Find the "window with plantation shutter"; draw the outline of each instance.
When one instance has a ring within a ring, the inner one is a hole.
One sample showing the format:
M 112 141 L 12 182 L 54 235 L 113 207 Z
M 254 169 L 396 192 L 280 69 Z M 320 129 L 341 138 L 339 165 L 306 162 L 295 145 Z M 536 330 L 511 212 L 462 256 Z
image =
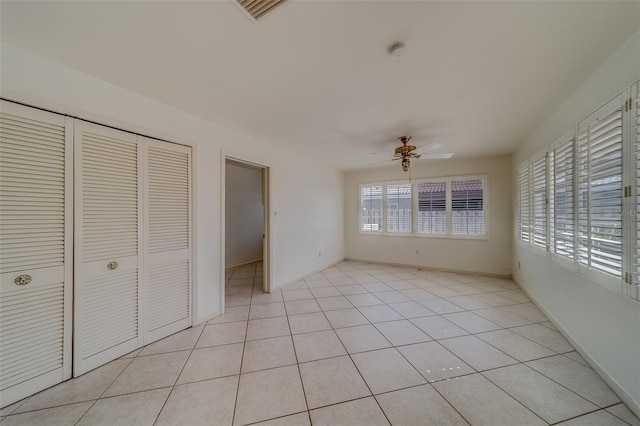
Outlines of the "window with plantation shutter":
M 632 239 L 633 248 L 631 252 L 632 264 L 635 273 L 632 282 L 632 287 L 629 294 L 636 299 L 640 299 L 640 92 L 640 88 L 638 82 L 635 86 L 635 90 L 638 96 L 634 101 L 634 108 L 632 111 L 632 136 L 631 144 L 633 155 L 631 164 L 634 171 L 632 178 L 635 197 L 635 202 L 633 202 L 632 215 L 630 215 L 632 223 L 635 224 L 635 235 Z
M 533 245 L 539 247 L 546 249 L 547 243 L 547 160 L 546 155 L 537 159 L 532 162 L 532 169 L 533 223 Z
M 392 233 L 412 233 L 412 184 L 386 184 L 387 227 L 386 231 Z
M 446 207 L 446 181 L 440 182 L 422 182 L 417 184 L 418 206 L 418 233 L 429 234 L 446 234 L 447 230 L 446 223 L 447 216 Z
M 527 164 L 520 167 L 518 171 L 518 219 L 519 217 L 518 235 L 520 240 L 526 243 L 530 243 L 531 239 L 531 216 L 530 185 L 531 181 L 530 176 L 530 169 L 528 164 Z
M 616 277 L 621 277 L 622 273 L 622 124 L 623 113 L 619 96 L 606 105 L 592 116 L 579 125 L 577 139 L 578 218 L 578 238 L 579 248 L 578 259 L 581 264 Z
M 485 182 L 481 179 L 472 179 L 470 180 L 451 180 L 451 204 L 452 220 L 451 233 L 455 235 L 485 235 L 485 221 L 484 192 Z
M 383 190 L 382 185 L 362 185 L 360 188 L 360 231 L 368 231 L 383 232 L 382 206 Z
M 551 221 L 550 228 L 550 251 L 557 255 L 570 259 L 574 259 L 574 192 L 573 188 L 574 182 L 574 139 L 562 138 L 552 145 L 549 154 L 550 180 L 550 217 Z

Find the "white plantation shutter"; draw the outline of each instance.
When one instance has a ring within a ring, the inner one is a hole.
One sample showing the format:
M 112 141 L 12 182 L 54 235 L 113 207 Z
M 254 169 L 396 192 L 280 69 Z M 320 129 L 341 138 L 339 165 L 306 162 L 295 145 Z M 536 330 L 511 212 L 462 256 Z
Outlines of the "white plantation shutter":
M 518 232 L 518 236 L 520 240 L 527 243 L 531 243 L 531 187 L 530 168 L 528 164 L 527 164 L 520 167 L 518 171 L 518 215 L 519 221 Z
M 383 231 L 382 206 L 383 190 L 382 185 L 362 185 L 360 188 L 360 231 Z
M 468 180 L 451 180 L 451 202 L 452 222 L 451 233 L 455 235 L 485 235 L 485 202 L 484 197 L 485 181 L 482 179 L 472 179 Z
M 64 117 L 1 101 L 0 106 L 0 406 L 5 406 L 36 392 L 60 382 L 71 376 L 71 299 L 72 283 L 70 231 L 72 210 L 71 135 L 71 120 Z
M 617 278 L 622 276 L 622 110 L 620 98 L 616 98 L 579 125 L 577 141 L 578 187 L 578 225 L 579 263 Z
M 574 163 L 574 139 L 561 138 L 552 145 L 549 158 L 550 176 L 550 216 L 551 220 L 550 229 L 550 251 L 557 255 L 570 259 L 574 259 L 574 235 L 575 231 L 574 210 L 574 182 L 575 178 Z
M 145 139 L 146 153 L 146 176 L 145 209 L 147 228 L 145 256 L 145 332 L 144 343 L 146 344 L 190 326 L 190 264 L 191 260 L 190 205 L 190 175 L 191 165 L 190 148 L 169 143 Z
M 632 136 L 631 145 L 633 154 L 632 161 L 632 169 L 633 189 L 632 194 L 635 194 L 635 198 L 634 207 L 631 216 L 633 222 L 635 222 L 635 228 L 636 232 L 633 241 L 632 261 L 631 263 L 635 273 L 635 277 L 632 281 L 632 288 L 630 294 L 633 298 L 640 299 L 640 87 L 636 83 L 635 90 L 638 96 L 634 101 L 634 109 L 631 111 L 632 115 Z
M 405 184 L 386 184 L 386 191 L 387 217 L 387 227 L 386 231 L 392 233 L 412 233 L 412 185 L 408 183 Z
M 446 181 L 440 182 L 421 182 L 417 184 L 418 200 L 418 233 L 429 234 L 446 234 L 447 230 L 446 223 L 447 219 L 446 198 Z
M 77 277 L 75 288 L 75 322 L 74 371 L 76 375 L 88 371 L 138 347 L 140 313 L 138 299 L 139 276 L 140 218 L 139 208 L 140 200 L 139 151 L 136 135 L 76 120 L 75 128 L 76 160 L 76 242 L 75 252 Z
M 539 247 L 546 249 L 547 245 L 547 158 L 543 155 L 532 162 L 532 176 L 533 228 L 533 245 Z

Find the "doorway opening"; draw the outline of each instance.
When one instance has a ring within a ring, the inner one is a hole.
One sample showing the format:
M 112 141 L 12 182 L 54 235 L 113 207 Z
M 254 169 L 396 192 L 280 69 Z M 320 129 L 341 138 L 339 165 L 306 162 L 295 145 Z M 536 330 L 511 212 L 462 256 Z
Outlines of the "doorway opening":
M 238 299 L 251 294 L 250 289 L 267 293 L 270 291 L 269 196 L 269 167 L 236 158 L 224 156 L 222 176 L 223 180 L 222 203 L 222 228 L 221 249 L 223 272 L 221 303 L 221 314 L 225 308 L 225 297 L 228 295 Z

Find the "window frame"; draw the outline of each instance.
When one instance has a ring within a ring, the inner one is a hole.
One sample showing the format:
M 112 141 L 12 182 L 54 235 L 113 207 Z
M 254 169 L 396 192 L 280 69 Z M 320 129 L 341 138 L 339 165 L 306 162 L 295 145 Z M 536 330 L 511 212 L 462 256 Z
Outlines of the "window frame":
M 402 237 L 413 237 L 458 240 L 489 240 L 489 220 L 490 216 L 489 197 L 489 176 L 485 174 L 473 174 L 471 175 L 441 176 L 389 181 L 365 183 L 359 183 L 358 202 L 358 226 L 359 234 L 366 235 L 378 235 Z M 452 234 L 452 208 L 451 181 L 466 181 L 468 180 L 483 180 L 483 188 L 484 234 L 480 235 L 458 234 Z M 435 183 L 440 183 L 444 182 L 446 186 L 446 234 L 440 234 L 418 233 L 418 196 L 417 185 L 421 183 Z M 411 184 L 411 232 L 388 232 L 387 227 L 387 185 L 407 184 Z M 362 187 L 382 186 L 382 215 L 383 223 L 382 230 L 374 231 L 362 229 Z

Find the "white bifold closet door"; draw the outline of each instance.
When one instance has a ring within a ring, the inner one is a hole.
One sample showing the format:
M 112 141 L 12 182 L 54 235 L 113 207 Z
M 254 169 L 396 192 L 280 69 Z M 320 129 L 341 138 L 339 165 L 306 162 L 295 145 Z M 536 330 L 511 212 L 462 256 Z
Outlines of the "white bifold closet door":
M 75 124 L 75 259 L 76 273 L 74 293 L 74 375 L 79 375 L 133 350 L 142 345 L 140 331 L 141 313 L 140 304 L 141 240 L 142 218 L 140 207 L 142 198 L 140 166 L 141 162 L 140 151 L 136 135 L 77 120 Z
M 189 147 L 155 140 L 96 125 L 78 121 L 75 128 L 76 206 L 75 257 L 76 261 L 75 306 L 74 374 L 79 375 L 144 345 L 189 327 L 191 319 L 191 260 L 190 185 L 191 151 Z
M 144 138 L 140 138 L 144 147 L 145 169 L 144 213 L 145 218 L 144 269 L 144 345 L 190 326 L 191 299 L 190 295 L 191 267 L 190 204 L 191 160 L 189 147 Z
M 72 247 L 71 239 L 73 187 L 72 170 L 72 119 L 0 100 L 0 408 L 71 377 Z

